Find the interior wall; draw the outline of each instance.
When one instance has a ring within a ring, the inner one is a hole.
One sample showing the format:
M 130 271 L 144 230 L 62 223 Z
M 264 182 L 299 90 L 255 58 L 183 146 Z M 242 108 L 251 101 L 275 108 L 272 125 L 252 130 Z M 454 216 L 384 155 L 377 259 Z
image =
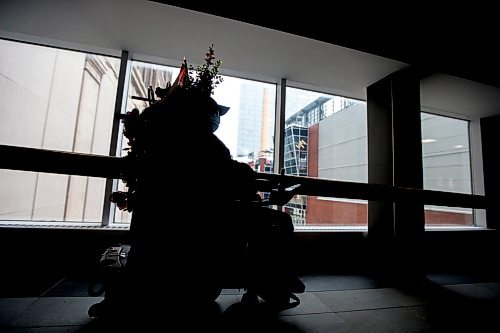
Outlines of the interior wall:
M 481 118 L 500 114 L 500 88 L 495 87 L 444 74 L 435 74 L 421 80 L 421 106 L 423 111 L 435 114 L 468 120 L 478 120 Z
M 66 277 L 89 279 L 95 271 L 96 265 L 106 247 L 127 244 L 127 233 L 123 231 L 35 229 L 23 229 L 3 228 L 0 233 L 0 250 L 3 255 L 2 264 L 2 274 L 0 278 L 0 297 L 38 297 L 49 288 Z M 377 276 L 384 272 L 370 261 L 369 247 L 365 233 L 357 232 L 322 233 L 312 232 L 295 232 L 294 250 L 289 254 L 294 260 L 291 269 L 300 274 L 371 274 Z M 500 267 L 491 263 L 496 262 L 498 238 L 498 234 L 482 231 L 459 231 L 445 234 L 441 232 L 426 233 L 422 254 L 425 258 L 425 269 L 429 272 L 454 272 L 489 277 L 500 274 Z
M 163 63 L 179 64 L 183 57 L 194 63 L 200 63 L 209 44 L 214 44 L 217 56 L 223 60 L 222 73 L 271 80 L 285 78 L 292 81 L 301 82 L 353 98 L 365 99 L 365 87 L 392 72 L 406 66 L 400 62 L 326 43 L 228 19 L 143 0 L 108 0 L 68 1 L 62 0 L 42 1 L 32 0 L 18 1 L 5 0 L 0 2 L 0 37 L 15 38 L 41 43 L 46 42 L 65 47 L 82 47 L 99 52 L 119 54 L 117 50 L 127 49 L 133 57 Z

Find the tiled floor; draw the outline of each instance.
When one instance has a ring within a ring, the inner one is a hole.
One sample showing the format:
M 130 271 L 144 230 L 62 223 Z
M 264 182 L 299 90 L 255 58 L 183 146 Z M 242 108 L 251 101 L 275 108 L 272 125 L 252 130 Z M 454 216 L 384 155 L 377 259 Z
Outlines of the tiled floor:
M 278 316 L 264 318 L 260 316 L 231 318 L 229 322 L 222 313 L 231 305 L 237 303 L 241 296 L 240 290 L 225 289 L 216 302 L 218 320 L 213 322 L 227 331 L 318 332 L 366 332 L 370 333 L 385 332 L 500 332 L 500 282 L 492 281 L 479 281 L 466 276 L 441 274 L 428 276 L 427 283 L 411 290 L 405 290 L 381 284 L 367 277 L 350 275 L 313 275 L 301 277 L 306 285 L 306 292 L 299 295 L 301 303 L 298 307 L 281 312 Z M 87 282 L 83 279 L 66 279 L 46 291 L 40 297 L 0 298 L 0 332 L 101 332 L 98 325 L 87 316 L 88 307 L 101 299 L 87 296 Z M 199 319 L 193 312 L 192 319 L 184 323 L 188 332 L 190 324 Z M 129 331 L 123 327 L 116 331 Z M 169 322 L 164 322 L 165 327 L 169 327 Z

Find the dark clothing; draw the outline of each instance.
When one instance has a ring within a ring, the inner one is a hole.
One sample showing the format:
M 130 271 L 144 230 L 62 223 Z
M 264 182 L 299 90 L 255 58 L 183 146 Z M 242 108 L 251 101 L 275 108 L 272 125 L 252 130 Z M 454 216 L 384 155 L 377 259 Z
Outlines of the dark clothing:
M 177 99 L 172 95 L 169 100 L 156 103 L 143 111 L 134 147 L 133 168 L 138 175 L 130 233 L 131 245 L 128 261 L 128 275 L 123 284 L 114 294 L 117 300 L 131 299 L 137 305 L 152 304 L 151 299 L 172 298 L 197 300 L 215 288 L 257 288 L 268 280 L 279 280 L 289 271 L 288 252 L 293 231 L 293 227 L 290 216 L 282 212 L 259 206 L 254 203 L 257 193 L 254 171 L 248 165 L 233 160 L 228 149 L 208 128 L 208 118 L 203 115 L 203 103 L 196 100 Z

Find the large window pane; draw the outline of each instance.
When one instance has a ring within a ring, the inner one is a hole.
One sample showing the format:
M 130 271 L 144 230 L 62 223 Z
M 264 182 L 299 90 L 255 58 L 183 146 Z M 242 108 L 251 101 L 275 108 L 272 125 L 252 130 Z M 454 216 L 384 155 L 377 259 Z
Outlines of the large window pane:
M 109 155 L 109 150 L 120 60 L 116 58 L 59 49 L 3 40 L 0 40 L 0 111 L 0 144 L 30 147 L 92 154 Z
M 120 60 L 116 58 L 40 46 L 4 40 L 0 40 L 0 144 L 93 154 L 108 155 L 109 151 Z M 104 179 L 40 173 L 0 170 L 0 219 L 6 220 L 101 222 L 104 199 Z
M 0 169 L 0 216 L 0 220 L 14 221 L 30 221 L 101 222 L 104 198 L 105 178 L 98 178 L 42 173 L 8 170 Z
M 286 100 L 284 144 L 284 166 L 286 174 L 344 181 L 367 183 L 367 129 L 366 102 L 310 91 L 288 87 L 286 91 Z M 328 198 L 298 195 L 284 208 L 292 214 L 295 226 L 367 226 L 367 206 L 366 201 L 352 200 L 339 200 Z
M 424 189 L 468 194 L 472 193 L 469 141 L 469 127 L 467 121 L 425 113 L 421 113 L 422 141 L 424 188 Z M 450 208 L 425 205 L 426 225 L 457 225 L 461 226 L 468 225 L 473 225 L 472 209 L 466 208 Z
M 132 61 L 130 78 L 128 90 L 127 109 L 129 111 L 136 107 L 141 111 L 148 106 L 148 102 L 138 99 L 132 97 L 137 97 L 148 98 L 148 88 L 150 87 L 154 89 L 158 87 L 164 88 L 168 82 L 173 83 L 179 72 L 179 68 L 135 61 Z
M 221 118 L 221 124 L 215 134 L 225 143 L 234 159 L 247 163 L 257 171 L 264 172 L 273 172 L 274 139 L 275 97 L 276 85 L 226 76 L 223 76 L 223 82 L 215 88 L 213 97 L 220 104 L 230 107 L 228 113 Z M 134 61 L 131 70 L 131 79 L 129 85 L 127 111 L 136 107 L 141 111 L 148 106 L 147 102 L 132 98 L 133 96 L 142 97 L 147 97 L 147 90 L 150 85 L 154 90 L 157 86 L 164 88 L 167 82 L 173 82 L 177 76 L 179 68 L 157 65 Z M 130 222 L 130 215 L 126 212 L 117 211 L 115 215 L 115 222 Z M 189 117 L 186 117 L 186 127 L 189 128 Z M 121 147 L 126 148 L 124 140 Z M 124 189 L 123 183 L 119 186 Z

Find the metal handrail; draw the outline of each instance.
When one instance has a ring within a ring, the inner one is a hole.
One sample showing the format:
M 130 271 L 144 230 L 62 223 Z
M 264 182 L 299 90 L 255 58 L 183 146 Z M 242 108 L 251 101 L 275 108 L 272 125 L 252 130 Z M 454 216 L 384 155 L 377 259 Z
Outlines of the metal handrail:
M 299 194 L 314 196 L 320 196 L 352 199 L 394 201 L 411 201 L 440 206 L 474 208 L 483 209 L 488 207 L 488 201 L 486 196 L 407 188 L 390 186 L 378 184 L 370 184 L 284 175 L 261 173 L 257 173 L 259 190 L 265 191 L 279 183 L 284 186 L 300 184 Z M 125 165 L 124 159 L 119 157 L 105 156 L 22 147 L 4 145 L 0 145 L 0 168 L 17 170 L 86 176 L 118 179 Z
M 42 149 L 34 148 L 0 145 L 0 169 L 7 169 L 29 171 L 50 173 L 75 175 L 108 178 L 119 178 L 124 165 L 123 159 L 119 157 L 105 156 Z

